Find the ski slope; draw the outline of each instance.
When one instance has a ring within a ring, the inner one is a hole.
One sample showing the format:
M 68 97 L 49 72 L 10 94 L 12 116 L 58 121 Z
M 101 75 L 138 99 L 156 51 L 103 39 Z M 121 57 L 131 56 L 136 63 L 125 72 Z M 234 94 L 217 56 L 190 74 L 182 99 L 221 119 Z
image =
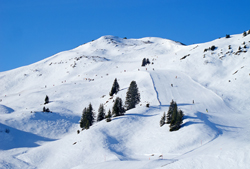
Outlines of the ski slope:
M 85 168 L 91 169 L 112 168 L 154 169 L 161 168 L 248 168 L 250 162 L 249 113 L 250 109 L 248 102 L 250 85 L 248 73 L 250 69 L 249 53 L 250 35 L 245 37 L 238 35 L 232 35 L 230 39 L 220 39 L 210 42 L 188 46 L 169 40 L 158 38 L 124 39 L 112 36 L 105 36 L 71 50 L 59 53 L 37 63 L 9 71 L 0 73 L 0 91 L 1 95 L 0 110 L 0 168 L 72 168 L 76 169 Z M 124 101 L 131 80 L 136 80 L 141 97 L 141 101 L 136 108 L 130 110 L 123 116 L 113 118 L 110 123 L 103 121 L 96 123 L 88 130 L 84 130 L 77 134 L 82 110 L 91 103 L 96 113 L 100 104 L 104 104 L 106 112 L 112 108 L 115 97 L 120 97 Z M 183 124 L 179 131 L 169 132 L 168 124 L 160 127 L 159 123 L 162 115 L 166 112 L 172 99 L 177 102 L 178 106 L 185 114 Z M 112 99 L 108 94 L 116 77 L 121 89 Z M 42 113 L 44 99 L 47 94 L 50 99 L 50 103 L 46 105 L 53 113 Z M 239 55 L 234 53 L 244 40 L 246 47 Z M 141 68 L 142 58 L 150 58 L 151 64 Z M 205 53 L 205 59 L 203 49 L 209 47 L 214 44 L 218 49 Z M 232 47 L 233 52 L 227 54 L 229 43 Z M 186 59 L 179 59 L 187 55 Z M 148 102 L 150 107 L 145 107 Z M 9 128 L 9 133 L 4 131 Z

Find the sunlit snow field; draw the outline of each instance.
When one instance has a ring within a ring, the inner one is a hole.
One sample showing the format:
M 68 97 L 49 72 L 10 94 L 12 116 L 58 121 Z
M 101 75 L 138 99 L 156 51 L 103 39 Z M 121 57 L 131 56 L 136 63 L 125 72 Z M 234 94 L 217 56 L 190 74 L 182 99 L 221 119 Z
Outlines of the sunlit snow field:
M 123 39 L 112 36 L 105 36 L 71 50 L 59 53 L 37 63 L 5 72 L 0 72 L 0 168 L 49 168 L 53 169 L 74 168 L 99 169 L 104 168 L 113 169 L 139 169 L 172 168 L 201 169 L 222 168 L 233 169 L 238 168 L 247 169 L 250 165 L 250 118 L 249 114 L 250 88 L 250 35 L 244 37 L 239 34 L 205 43 L 186 46 L 170 40 L 150 37 L 139 39 Z M 124 116 L 115 117 L 108 123 L 104 120 L 93 125 L 87 130 L 80 129 L 79 122 L 83 109 L 91 103 L 97 116 L 99 104 L 104 104 L 106 112 L 112 110 L 113 102 L 116 97 L 121 97 L 124 103 L 128 86 L 132 80 L 136 80 L 142 100 L 137 107 L 126 112 Z M 183 110 L 185 116 L 181 127 L 178 131 L 170 132 L 167 124 L 161 127 L 159 123 L 163 113 L 168 111 L 169 105 L 172 99 L 177 102 L 179 109 Z M 116 77 L 120 86 L 120 90 L 112 99 L 109 95 L 113 82 Z M 142 58 L 149 58 L 151 64 L 141 68 Z M 44 105 L 45 95 L 50 97 L 50 104 Z M 42 112 L 44 106 L 51 109 L 52 113 L 46 113 Z M 213 45 L 217 48 L 213 50 L 203 51 Z M 82 131 L 77 135 L 77 129 Z M 145 107 L 148 102 L 150 107 Z

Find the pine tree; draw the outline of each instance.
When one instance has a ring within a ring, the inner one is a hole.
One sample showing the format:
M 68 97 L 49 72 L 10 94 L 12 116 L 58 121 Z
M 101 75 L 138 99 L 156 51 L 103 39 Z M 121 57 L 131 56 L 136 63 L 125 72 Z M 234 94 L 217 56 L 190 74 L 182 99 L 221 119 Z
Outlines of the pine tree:
M 144 59 L 143 57 L 142 64 L 141 66 L 146 66 L 147 62 L 145 57 Z
M 115 81 L 114 79 L 113 85 L 109 94 L 111 96 L 113 96 L 113 94 L 117 94 L 119 90 L 119 85 L 116 78 L 115 77 Z
M 243 37 L 247 36 L 247 34 L 244 30 L 243 35 Z
M 80 127 L 84 129 L 88 129 L 91 125 L 92 127 L 92 125 L 94 121 L 94 116 L 93 109 L 91 103 L 90 103 L 88 108 L 85 107 L 83 111 L 82 116 L 80 122 Z
M 85 107 L 82 113 L 82 116 L 80 122 L 80 127 L 83 128 L 86 126 L 87 118 L 87 108 Z
M 89 121 L 87 121 L 85 127 L 85 129 L 89 129 L 90 126 Z
M 149 64 L 150 64 L 150 62 L 148 58 L 147 57 L 146 63 Z
M 124 114 L 124 112 L 125 112 L 123 107 L 122 100 L 121 98 L 117 97 L 115 100 L 112 110 L 112 114 L 116 117 L 116 116 L 120 116 Z
M 165 124 L 166 116 L 165 112 L 164 112 L 162 117 L 160 121 L 160 127 L 161 127 Z
M 173 111 L 176 106 L 177 108 L 177 105 L 175 101 L 174 103 L 173 99 L 170 104 L 169 109 L 167 114 L 167 118 L 166 123 L 169 124 L 171 123 Z
M 105 110 L 103 104 L 100 104 L 98 111 L 97 121 L 101 121 L 101 120 L 105 119 Z
M 49 102 L 49 98 L 46 94 L 45 101 L 45 103 L 43 104 L 48 104 Z
M 226 34 L 226 38 L 230 38 L 230 35 Z
M 125 104 L 126 110 L 127 110 L 131 109 L 136 107 L 134 106 L 140 102 L 140 93 L 139 93 L 137 85 L 135 81 L 132 81 L 130 84 L 130 85 L 126 94 L 126 99 Z
M 250 34 L 250 30 L 249 29 L 247 33 Z
M 88 108 L 87 109 L 87 121 L 89 122 L 89 126 L 93 126 L 92 125 L 94 121 L 94 116 L 93 109 L 91 103 L 90 103 Z
M 178 109 L 179 108 L 175 107 L 173 112 L 172 119 L 170 125 L 170 131 L 175 131 L 180 129 L 178 128 L 180 128 L 183 121 L 183 115 L 184 117 L 182 110 L 178 110 Z
M 210 48 L 213 52 L 216 48 L 214 45 L 210 47 Z
M 106 121 L 109 122 L 111 121 L 111 117 L 112 117 L 110 109 L 109 108 L 108 115 L 106 117 Z

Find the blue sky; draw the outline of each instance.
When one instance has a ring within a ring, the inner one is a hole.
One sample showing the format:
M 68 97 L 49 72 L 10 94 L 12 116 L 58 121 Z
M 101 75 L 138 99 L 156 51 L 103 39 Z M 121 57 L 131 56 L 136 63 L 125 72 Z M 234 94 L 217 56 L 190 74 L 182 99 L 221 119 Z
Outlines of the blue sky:
M 200 43 L 210 41 L 228 34 L 238 34 L 250 29 L 249 15 L 250 11 L 250 0 L 149 0 L 128 0 L 124 1 L 120 0 L 0 0 L 0 72 L 31 64 L 41 60 L 59 52 L 77 47 L 82 44 L 98 38 L 104 35 L 113 35 L 121 37 L 133 38 L 152 37 L 159 37 L 179 41 L 187 45 L 195 43 Z

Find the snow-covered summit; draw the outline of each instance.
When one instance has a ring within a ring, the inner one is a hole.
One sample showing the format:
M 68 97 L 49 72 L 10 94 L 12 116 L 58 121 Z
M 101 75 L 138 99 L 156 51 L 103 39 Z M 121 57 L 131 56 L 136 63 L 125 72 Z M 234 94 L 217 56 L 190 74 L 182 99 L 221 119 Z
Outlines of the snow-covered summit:
M 227 38 L 222 38 L 209 42 L 185 46 L 178 42 L 161 38 L 149 37 L 138 39 L 121 38 L 108 35 L 77 47 L 71 50 L 61 52 L 36 63 L 5 72 L 0 72 L 0 168 L 175 168 L 183 166 L 187 168 L 248 168 L 250 156 L 249 119 L 250 82 L 250 35 L 243 37 L 241 33 Z M 79 128 L 79 122 L 82 111 L 91 102 L 96 113 L 100 104 L 104 104 L 106 112 L 112 108 L 114 99 L 118 96 L 124 101 L 129 84 L 133 79 L 137 82 L 141 97 L 141 101 L 136 108 L 128 111 L 124 116 L 113 118 L 110 123 L 103 121 L 96 123 L 87 130 L 76 133 Z M 170 132 L 167 125 L 160 127 L 159 122 L 163 112 L 167 112 L 169 104 L 172 99 L 177 100 L 178 107 L 184 111 L 184 122 L 181 129 L 175 132 Z M 115 97 L 109 97 L 109 92 L 116 77 L 121 89 Z M 143 67 L 141 66 L 143 58 L 148 58 L 151 63 Z M 46 94 L 50 97 L 50 104 L 43 105 Z M 54 113 L 42 113 L 43 106 L 47 107 Z M 164 160 L 159 160 L 162 154 Z M 145 107 L 149 102 L 150 108 Z

